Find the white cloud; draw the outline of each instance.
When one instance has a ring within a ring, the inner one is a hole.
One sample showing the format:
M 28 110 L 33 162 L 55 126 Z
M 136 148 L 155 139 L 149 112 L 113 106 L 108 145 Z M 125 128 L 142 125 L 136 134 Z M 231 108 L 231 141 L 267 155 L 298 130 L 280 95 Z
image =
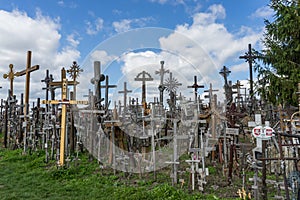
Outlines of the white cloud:
M 274 12 L 269 6 L 265 6 L 260 8 L 259 8 L 249 17 L 254 18 L 267 18 L 271 17 L 274 13 Z
M 112 22 L 114 23 L 112 24 L 116 32 L 118 32 L 118 33 L 127 31 L 131 29 L 131 25 L 132 21 L 133 20 L 125 19 L 121 21 Z
M 112 27 L 113 26 L 115 31 L 118 33 L 124 32 L 128 31 L 133 28 L 138 28 L 146 26 L 147 22 L 151 21 L 154 19 L 151 17 L 146 17 L 144 18 L 128 19 L 124 19 L 120 21 L 116 21 L 112 23 Z
M 43 15 L 40 10 L 37 10 L 35 18 L 30 17 L 24 12 L 18 10 L 14 10 L 11 12 L 0 10 L 0 30 L 1 34 L 0 41 L 1 45 L 0 54 L 0 66 L 4 66 L 0 68 L 1 75 L 9 71 L 8 67 L 11 62 L 14 66 L 15 71 L 20 71 L 26 68 L 26 54 L 28 50 L 32 51 L 32 65 L 40 65 L 40 70 L 32 72 L 31 77 L 30 90 L 31 98 L 35 99 L 39 97 L 43 98 L 45 92 L 40 89 L 45 86 L 41 81 L 45 76 L 45 70 L 49 69 L 50 73 L 54 76 L 55 80 L 60 79 L 60 71 L 62 66 L 69 67 L 73 61 L 79 58 L 80 54 L 77 48 L 79 41 L 76 34 L 70 34 L 66 39 L 66 46 L 60 46 L 61 38 L 59 18 L 51 18 Z M 25 76 L 15 78 L 15 93 L 18 99 L 21 93 L 24 93 L 24 86 Z M 7 90 L 9 87 L 9 81 L 2 78 L 0 80 L 0 84 L 3 88 L 0 97 L 6 99 Z
M 89 35 L 95 35 L 100 31 L 103 29 L 103 25 L 104 21 L 102 18 L 98 18 L 92 23 L 89 21 L 86 22 L 87 27 L 86 28 L 86 33 Z
M 181 24 L 176 27 L 175 32 L 165 37 L 161 37 L 159 41 L 162 52 L 144 51 L 146 52 L 131 52 L 124 55 L 121 59 L 124 63 L 122 69 L 123 75 L 130 79 L 144 69 L 156 78 L 156 82 L 151 83 L 153 88 L 157 90 L 158 77 L 154 75 L 155 71 L 159 69 L 159 64 L 160 60 L 164 60 L 167 68 L 173 72 L 173 76 L 184 85 L 182 89 L 193 83 L 193 76 L 197 76 L 200 84 L 205 84 L 207 88 L 210 82 L 214 88 L 219 90 L 219 94 L 220 100 L 223 93 L 223 80 L 219 73 L 222 66 L 228 63 L 234 64 L 243 62 L 238 57 L 247 50 L 249 42 L 254 46 L 259 43 L 263 29 L 256 33 L 253 29 L 244 26 L 240 27 L 240 31 L 236 33 L 231 33 L 223 24 L 218 22 L 226 17 L 225 8 L 221 5 L 211 5 L 206 12 L 196 13 L 193 17 L 193 23 L 189 24 Z M 246 78 L 247 67 L 242 68 L 237 66 L 230 69 L 234 78 L 242 69 L 244 78 Z M 138 87 L 138 83 L 134 82 L 130 82 L 132 87 Z M 128 27 L 131 22 L 126 22 L 123 27 Z M 189 92 L 185 88 L 183 92 Z

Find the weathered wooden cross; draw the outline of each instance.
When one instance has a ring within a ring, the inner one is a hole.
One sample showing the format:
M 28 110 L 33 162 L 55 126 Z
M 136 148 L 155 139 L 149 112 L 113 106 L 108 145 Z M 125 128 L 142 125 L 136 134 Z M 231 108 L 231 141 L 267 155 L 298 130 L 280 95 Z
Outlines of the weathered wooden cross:
M 64 160 L 65 153 L 66 129 L 67 109 L 67 105 L 74 104 L 88 104 L 88 101 L 84 101 L 68 100 L 67 89 L 68 91 L 68 85 L 80 84 L 77 82 L 72 81 L 68 82 L 66 78 L 66 72 L 64 68 L 63 68 L 61 72 L 61 81 L 57 82 L 51 82 L 50 85 L 54 86 L 58 86 L 60 85 L 62 89 L 61 100 L 47 100 L 49 101 L 43 100 L 42 103 L 45 104 L 60 104 L 62 105 L 61 122 L 61 127 L 60 146 L 60 155 L 59 166 L 64 166 L 64 164 L 65 158 Z
M 153 81 L 153 79 L 149 73 L 145 71 L 142 71 L 142 72 L 138 74 L 134 80 L 137 81 L 141 81 L 142 83 L 142 105 L 145 106 L 146 104 L 146 81 Z
M 124 82 L 124 90 L 122 91 L 118 91 L 118 93 L 124 93 L 124 103 L 123 101 L 124 107 L 124 112 L 126 110 L 127 102 L 127 94 L 132 92 L 132 90 L 128 90 L 127 88 L 127 84 L 128 83 Z
M 14 73 L 13 66 L 13 64 L 10 64 L 9 66 L 10 70 L 9 73 L 3 75 L 3 78 L 6 79 L 8 78 L 10 81 L 10 90 L 9 95 L 12 96 L 13 96 L 13 85 L 14 77 L 17 76 L 17 73 Z
M 109 85 L 109 78 L 107 74 L 105 77 L 105 80 L 106 82 L 104 86 L 100 86 L 100 88 L 105 88 L 105 109 L 107 110 L 109 106 L 108 97 L 109 92 L 109 88 L 115 88 L 118 86 L 116 85 Z
M 94 76 L 91 80 L 91 83 L 94 84 L 94 90 L 96 98 L 96 103 L 98 108 L 102 107 L 101 106 L 101 100 L 102 102 L 101 93 L 101 82 L 105 80 L 105 76 L 102 74 L 101 73 L 100 63 L 101 64 L 99 61 L 95 61 L 94 64 Z
M 191 86 L 186 86 L 189 88 L 194 88 L 195 102 L 196 103 L 197 103 L 198 93 L 197 92 L 198 88 L 204 88 L 204 85 L 198 85 L 197 82 L 197 76 L 194 76 L 194 84 Z

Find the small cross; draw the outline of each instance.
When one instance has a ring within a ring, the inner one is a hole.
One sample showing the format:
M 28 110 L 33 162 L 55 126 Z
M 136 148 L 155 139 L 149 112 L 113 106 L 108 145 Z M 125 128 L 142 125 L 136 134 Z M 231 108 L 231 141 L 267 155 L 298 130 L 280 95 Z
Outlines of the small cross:
M 109 105 L 108 106 L 109 102 L 108 104 L 108 98 L 109 88 L 115 88 L 118 86 L 116 85 L 109 85 L 109 76 L 108 78 L 107 74 L 105 78 L 106 82 L 105 86 L 101 86 L 100 88 L 105 88 L 105 108 L 108 109 Z
M 194 88 L 195 100 L 196 104 L 197 102 L 197 92 L 198 88 L 204 88 L 204 85 L 198 85 L 197 82 L 197 76 L 194 76 L 194 84 L 192 86 L 188 86 L 188 88 Z
M 6 79 L 8 78 L 10 81 L 10 91 L 9 95 L 12 96 L 13 96 L 13 81 L 15 76 L 17 76 L 17 73 L 14 73 L 13 66 L 13 64 L 10 64 L 9 66 L 10 70 L 9 73 L 3 75 L 3 78 Z
M 124 82 L 124 90 L 122 91 L 118 91 L 118 93 L 124 93 L 124 103 L 123 101 L 124 105 L 124 111 L 126 109 L 127 99 L 127 93 L 131 93 L 132 91 L 133 90 L 128 90 L 127 88 L 127 84 L 128 83 Z
M 153 81 L 153 79 L 150 74 L 145 71 L 142 71 L 142 72 L 138 74 L 134 80 L 137 81 L 142 81 L 142 104 L 144 105 L 146 102 L 146 81 Z

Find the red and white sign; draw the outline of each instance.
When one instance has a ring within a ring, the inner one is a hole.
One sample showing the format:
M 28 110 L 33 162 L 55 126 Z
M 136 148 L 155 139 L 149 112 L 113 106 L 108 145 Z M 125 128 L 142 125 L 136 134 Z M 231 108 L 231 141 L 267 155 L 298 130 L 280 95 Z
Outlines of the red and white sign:
M 256 138 L 266 139 L 270 139 L 273 135 L 274 131 L 273 128 L 272 128 L 268 126 L 263 127 L 261 126 L 257 126 L 253 128 L 252 131 L 252 135 Z

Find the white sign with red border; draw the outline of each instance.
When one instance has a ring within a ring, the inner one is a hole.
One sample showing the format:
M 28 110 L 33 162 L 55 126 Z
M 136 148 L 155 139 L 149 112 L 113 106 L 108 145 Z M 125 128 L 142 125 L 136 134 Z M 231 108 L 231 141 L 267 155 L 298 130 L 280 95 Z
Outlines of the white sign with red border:
M 256 138 L 265 139 L 265 140 L 269 139 L 273 136 L 274 130 L 274 129 L 268 126 L 257 126 L 252 129 L 252 135 Z

